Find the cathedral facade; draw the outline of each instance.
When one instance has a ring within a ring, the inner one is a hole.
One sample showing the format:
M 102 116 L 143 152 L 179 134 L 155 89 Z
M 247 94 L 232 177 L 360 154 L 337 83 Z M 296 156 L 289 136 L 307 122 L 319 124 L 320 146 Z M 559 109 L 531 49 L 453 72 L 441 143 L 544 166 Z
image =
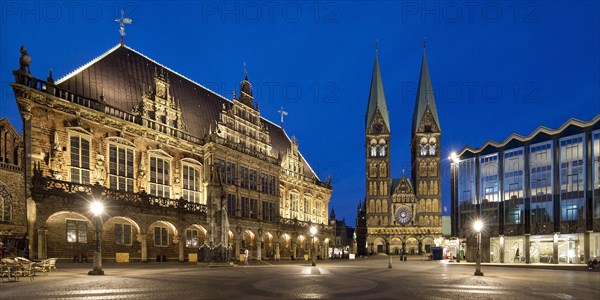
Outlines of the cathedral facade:
M 330 182 L 322 182 L 299 151 L 298 140 L 289 137 L 283 128 L 262 117 L 247 72 L 231 100 L 219 95 L 121 43 L 56 82 L 51 71 L 46 81 L 32 76 L 29 70 L 30 57 L 22 47 L 21 68 L 14 72 L 15 82 L 11 84 L 23 121 L 24 169 L 30 258 L 40 259 L 51 257 L 66 259 L 91 258 L 94 251 L 94 232 L 99 230 L 103 258 L 121 261 L 212 260 L 207 253 L 216 247 L 228 248 L 230 260 L 248 248 L 252 259 L 289 259 L 309 255 L 316 251 L 318 256 L 326 257 L 329 240 L 335 235 L 328 223 L 328 209 L 332 188 Z M 90 211 L 91 201 L 103 201 L 105 209 L 98 224 Z M 319 233 L 312 238 L 308 229 L 314 225 Z
M 413 114 L 411 136 L 411 178 L 406 177 L 403 170 L 401 178 L 392 178 L 391 169 L 391 139 L 392 133 L 378 58 L 376 55 L 374 64 L 365 122 L 366 194 L 365 201 L 359 204 L 357 218 L 357 239 L 359 255 L 379 253 L 396 254 L 415 254 L 430 253 L 431 247 L 435 245 L 435 239 L 441 236 L 441 186 L 440 151 L 441 131 L 426 56 L 424 51 L 416 100 Z

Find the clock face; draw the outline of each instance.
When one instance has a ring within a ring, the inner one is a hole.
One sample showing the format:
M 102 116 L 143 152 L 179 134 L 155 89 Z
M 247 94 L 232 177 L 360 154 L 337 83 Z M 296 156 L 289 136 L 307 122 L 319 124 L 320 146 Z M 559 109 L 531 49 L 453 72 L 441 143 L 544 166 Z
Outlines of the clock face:
M 402 224 L 407 224 L 411 219 L 411 212 L 409 207 L 407 206 L 400 206 L 396 212 L 396 217 L 398 221 Z
M 381 132 L 383 128 L 381 123 L 376 123 L 373 128 L 375 132 L 379 133 Z

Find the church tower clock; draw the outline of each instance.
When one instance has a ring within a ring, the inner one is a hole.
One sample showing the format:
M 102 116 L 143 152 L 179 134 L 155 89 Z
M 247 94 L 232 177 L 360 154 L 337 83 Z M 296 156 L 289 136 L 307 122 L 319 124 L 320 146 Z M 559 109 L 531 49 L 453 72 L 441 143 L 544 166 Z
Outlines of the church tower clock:
M 411 142 L 411 148 L 412 176 L 418 209 L 416 216 L 417 224 L 422 227 L 431 229 L 431 232 L 437 232 L 441 224 L 442 207 L 441 200 L 441 184 L 440 153 L 441 131 L 428 66 L 425 50 L 423 51 L 422 65 L 413 116 Z
M 389 201 L 391 186 L 390 161 L 390 125 L 389 118 L 377 54 L 376 54 L 373 70 L 365 126 L 366 181 L 366 224 L 368 228 L 382 227 L 387 226 L 391 223 L 389 208 Z

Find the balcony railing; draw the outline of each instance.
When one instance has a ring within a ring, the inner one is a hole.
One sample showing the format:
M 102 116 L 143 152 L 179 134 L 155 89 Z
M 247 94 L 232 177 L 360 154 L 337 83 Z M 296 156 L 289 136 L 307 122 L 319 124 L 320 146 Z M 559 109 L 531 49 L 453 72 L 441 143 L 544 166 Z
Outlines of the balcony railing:
M 184 199 L 174 199 L 154 196 L 143 192 L 137 193 L 108 189 L 98 185 L 82 184 L 52 179 L 48 177 L 43 177 L 34 175 L 32 179 L 32 193 L 36 194 L 40 193 L 65 196 L 77 194 L 87 194 L 91 198 L 96 194 L 101 194 L 106 201 L 122 203 L 134 205 L 140 205 L 146 207 L 158 207 L 171 208 L 193 213 L 207 213 L 207 205 L 185 201 Z
M 268 162 L 272 164 L 279 165 L 279 161 L 278 157 L 274 157 L 249 148 L 239 143 L 236 143 L 220 137 L 215 134 L 211 134 L 213 135 L 208 135 L 208 142 L 214 142 L 225 146 L 232 149 L 246 154 Z
M 203 140 L 197 137 L 191 135 L 180 130 L 155 121 L 148 120 L 144 124 L 142 117 L 122 110 L 98 100 L 87 98 L 77 94 L 57 87 L 53 84 L 39 79 L 19 71 L 14 71 L 15 82 L 28 87 L 54 96 L 73 103 L 95 110 L 122 120 L 140 125 L 187 141 L 196 144 L 203 144 Z

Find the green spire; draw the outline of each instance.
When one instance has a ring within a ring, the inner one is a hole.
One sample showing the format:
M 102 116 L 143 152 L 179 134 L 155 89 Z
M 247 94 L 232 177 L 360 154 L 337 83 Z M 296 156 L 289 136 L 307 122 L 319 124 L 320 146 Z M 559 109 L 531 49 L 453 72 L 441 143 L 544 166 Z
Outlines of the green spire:
M 378 56 L 376 55 L 373 69 L 370 92 L 367 112 L 365 125 L 367 130 L 372 121 L 375 114 L 378 109 L 380 113 L 388 130 L 390 130 L 389 116 L 386 103 L 384 91 L 378 60 Z
M 413 118 L 412 133 L 414 134 L 418 128 L 427 109 L 430 111 L 438 127 L 440 127 L 432 85 L 429 72 L 425 49 L 424 45 L 424 49 L 422 61 L 422 65 L 414 111 L 413 112 Z

